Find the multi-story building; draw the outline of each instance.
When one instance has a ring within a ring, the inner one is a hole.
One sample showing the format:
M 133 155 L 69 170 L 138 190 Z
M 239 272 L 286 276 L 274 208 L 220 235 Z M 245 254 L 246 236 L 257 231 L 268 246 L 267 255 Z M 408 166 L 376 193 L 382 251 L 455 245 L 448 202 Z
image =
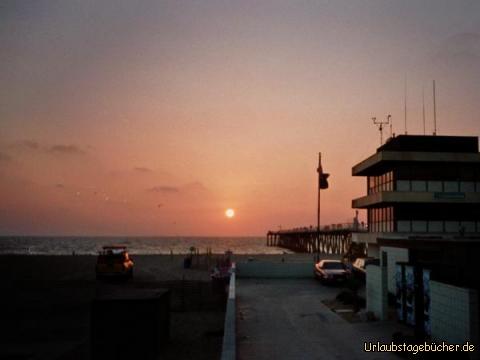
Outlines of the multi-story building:
M 479 300 L 480 282 L 477 277 L 480 248 L 480 155 L 477 137 L 401 135 L 390 139 L 371 156 L 352 167 L 352 176 L 363 176 L 367 178 L 366 195 L 352 201 L 352 208 L 367 209 L 368 232 L 352 234 L 353 242 L 364 244 L 368 255 L 380 258 L 380 266 L 369 266 L 367 270 L 367 308 L 382 318 L 388 318 L 388 299 L 395 304 L 398 319 L 414 326 L 418 333 L 423 332 L 438 340 L 453 341 L 463 341 L 473 336 L 477 341 L 480 321 Z
M 377 238 L 382 237 L 408 237 L 413 235 L 468 236 L 472 234 L 480 234 L 480 156 L 477 137 L 439 136 L 422 136 L 400 135 L 387 141 L 384 145 L 378 148 L 376 153 L 353 167 L 352 176 L 367 176 L 367 194 L 352 201 L 352 208 L 367 209 L 368 234 L 357 234 L 356 241 L 365 243 L 371 256 L 379 256 Z

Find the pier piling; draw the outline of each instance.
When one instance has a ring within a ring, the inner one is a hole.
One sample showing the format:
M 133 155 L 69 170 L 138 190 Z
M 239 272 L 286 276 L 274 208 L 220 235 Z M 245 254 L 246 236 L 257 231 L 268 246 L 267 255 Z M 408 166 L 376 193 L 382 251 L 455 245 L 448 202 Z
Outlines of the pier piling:
M 299 228 L 286 230 L 270 231 L 267 234 L 267 246 L 281 247 L 295 252 L 308 253 L 336 254 L 341 255 L 347 252 L 351 243 L 352 232 L 364 232 L 365 229 L 354 228 L 351 224 L 337 224 L 324 227 L 318 231 L 316 228 Z

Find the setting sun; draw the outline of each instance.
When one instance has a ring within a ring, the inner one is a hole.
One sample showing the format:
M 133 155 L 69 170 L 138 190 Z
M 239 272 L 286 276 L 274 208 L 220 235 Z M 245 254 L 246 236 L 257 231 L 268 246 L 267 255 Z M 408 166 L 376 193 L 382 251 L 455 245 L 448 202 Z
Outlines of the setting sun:
M 235 213 L 234 209 L 229 208 L 229 210 L 228 208 L 225 212 L 226 217 L 231 218 L 233 218 L 235 214 Z

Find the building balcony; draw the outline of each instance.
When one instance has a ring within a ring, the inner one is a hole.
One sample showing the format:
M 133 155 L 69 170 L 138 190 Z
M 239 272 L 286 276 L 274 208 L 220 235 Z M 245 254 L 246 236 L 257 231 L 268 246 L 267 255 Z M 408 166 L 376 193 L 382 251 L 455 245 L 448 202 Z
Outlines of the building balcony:
M 416 203 L 421 204 L 480 204 L 480 193 L 476 192 L 422 192 L 390 191 L 382 191 L 358 198 L 352 200 L 352 208 L 366 208 L 382 204 Z
M 391 169 L 395 167 L 395 164 L 404 163 L 442 163 L 449 164 L 453 163 L 457 164 L 472 163 L 480 164 L 480 153 L 437 152 L 398 151 L 397 151 L 380 151 L 359 163 L 352 168 L 352 176 L 364 176 L 375 175 L 387 169 Z

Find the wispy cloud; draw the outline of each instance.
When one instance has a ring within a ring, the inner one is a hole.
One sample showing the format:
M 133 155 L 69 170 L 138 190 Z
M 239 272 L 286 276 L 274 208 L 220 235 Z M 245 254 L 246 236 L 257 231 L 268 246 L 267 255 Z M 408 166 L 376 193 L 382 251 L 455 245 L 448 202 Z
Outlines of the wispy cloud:
M 21 140 L 16 142 L 11 145 L 12 148 L 28 150 L 40 150 L 41 148 L 40 144 L 37 142 L 33 140 Z
M 166 194 L 169 193 L 174 194 L 172 193 L 191 194 L 204 194 L 210 192 L 201 182 L 195 181 L 197 182 L 191 182 L 180 186 L 162 185 L 152 187 L 146 190 L 149 192 L 164 193 Z
M 85 153 L 82 149 L 75 145 L 70 145 L 59 144 L 48 147 L 48 151 L 51 153 L 59 154 L 72 155 L 82 155 Z
M 208 190 L 202 182 L 196 181 L 194 182 L 188 183 L 183 186 L 182 188 L 185 190 L 196 192 L 207 192 Z
M 76 145 L 70 144 L 63 144 L 45 145 L 38 142 L 34 140 L 28 139 L 26 140 L 21 140 L 11 144 L 11 148 L 19 150 L 46 153 L 55 154 L 78 155 L 85 154 L 85 151 L 80 147 Z
M 134 170 L 141 173 L 149 173 L 153 172 L 153 170 L 149 168 L 145 167 L 134 167 Z
M 178 193 L 180 188 L 172 186 L 167 186 L 161 185 L 163 186 L 155 186 L 151 188 L 150 188 L 146 190 L 150 192 L 165 193 Z
M 38 142 L 31 140 L 26 140 L 22 143 L 26 148 L 34 150 L 40 149 L 40 146 Z

